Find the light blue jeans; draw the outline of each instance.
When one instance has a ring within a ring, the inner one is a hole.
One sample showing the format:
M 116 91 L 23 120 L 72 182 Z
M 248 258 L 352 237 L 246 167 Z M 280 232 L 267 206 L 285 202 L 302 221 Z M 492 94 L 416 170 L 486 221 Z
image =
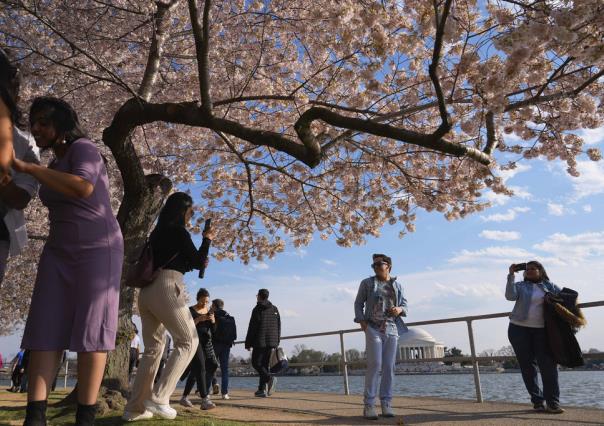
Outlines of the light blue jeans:
M 392 397 L 392 388 L 394 377 L 394 367 L 395 365 L 398 339 L 398 335 L 387 335 L 372 327 L 368 326 L 365 332 L 366 342 L 366 351 L 367 365 L 365 379 L 364 404 L 374 406 L 378 389 L 378 381 L 381 370 L 381 378 L 379 398 L 382 403 L 391 401 Z

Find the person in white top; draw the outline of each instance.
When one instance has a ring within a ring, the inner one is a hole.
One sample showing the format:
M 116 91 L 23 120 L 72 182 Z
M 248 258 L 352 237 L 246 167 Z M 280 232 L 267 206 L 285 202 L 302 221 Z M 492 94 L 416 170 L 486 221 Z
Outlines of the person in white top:
M 521 371 L 524 383 L 529 394 L 535 410 L 558 414 L 564 412 L 559 403 L 560 392 L 559 388 L 557 366 L 549 350 L 544 323 L 544 302 L 546 293 L 558 294 L 561 290 L 551 282 L 542 264 L 536 261 L 531 261 L 525 264 L 512 264 L 509 268 L 505 295 L 508 300 L 515 301 L 508 330 L 508 337 L 516 355 Z M 524 281 L 514 282 L 515 272 L 524 271 Z M 543 393 L 539 387 L 537 367 L 538 365 L 543 384 Z
M 134 368 L 137 364 L 139 359 L 141 342 L 138 334 L 138 330 L 135 326 L 134 331 L 135 333 L 131 341 L 130 347 L 129 368 L 129 381 Z

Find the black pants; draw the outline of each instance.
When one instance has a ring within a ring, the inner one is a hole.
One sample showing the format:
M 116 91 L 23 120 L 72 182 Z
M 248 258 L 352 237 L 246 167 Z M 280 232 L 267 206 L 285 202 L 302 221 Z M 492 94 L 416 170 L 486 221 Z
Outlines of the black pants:
M 195 382 L 197 383 L 197 389 L 199 392 L 201 397 L 204 398 L 208 395 L 212 378 L 217 368 L 215 357 L 211 354 L 207 354 L 203 344 L 199 344 L 197 350 L 196 354 L 191 361 L 190 370 L 185 386 L 183 397 L 189 396 Z
M 557 365 L 549 353 L 548 345 L 544 328 L 533 328 L 520 326 L 510 323 L 508 331 L 508 336 L 517 358 L 521 371 L 524 383 L 533 403 L 541 403 L 545 400 L 549 406 L 558 406 L 560 393 L 559 389 Z M 538 365 L 543 384 L 543 393 L 539 387 L 537 372 Z
M 129 378 L 131 375 L 133 370 L 137 363 L 138 359 L 138 352 L 137 348 L 132 348 L 131 346 L 130 350 L 129 359 Z
M 253 348 L 252 355 L 251 359 L 253 368 L 258 372 L 259 376 L 259 390 L 266 390 L 266 386 L 271 376 L 269 369 L 269 364 L 272 348 Z

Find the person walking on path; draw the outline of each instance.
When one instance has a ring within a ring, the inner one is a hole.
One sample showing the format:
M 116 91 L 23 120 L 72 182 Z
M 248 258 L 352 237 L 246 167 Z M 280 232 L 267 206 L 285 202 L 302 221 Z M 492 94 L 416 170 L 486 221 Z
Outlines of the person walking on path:
M 555 284 L 551 283 L 542 263 L 535 261 L 531 261 L 525 264 L 513 264 L 509 267 L 505 295 L 506 299 L 510 301 L 516 301 L 510 316 L 510 323 L 508 329 L 508 337 L 518 360 L 524 383 L 529 394 L 535 410 L 558 414 L 564 412 L 559 403 L 560 392 L 558 380 L 558 371 L 557 366 L 548 350 L 548 346 L 544 318 L 544 306 L 546 293 L 558 294 L 560 290 Z M 515 283 L 515 273 L 523 270 L 523 280 Z M 538 365 L 543 384 L 543 391 L 539 388 L 537 368 Z
M 23 359 L 25 351 L 24 349 L 20 349 L 16 356 L 15 356 L 11 362 L 11 387 L 7 390 L 13 392 L 18 392 L 21 386 L 22 379 L 25 372 L 25 368 L 23 366 Z
M 209 391 L 211 380 L 218 366 L 212 343 L 212 336 L 216 326 L 215 316 L 209 302 L 210 295 L 206 288 L 201 288 L 196 295 L 197 303 L 189 308 L 197 330 L 199 341 L 196 354 L 193 358 L 189 367 L 189 372 L 181 400 L 180 404 L 186 407 L 194 406 L 188 398 L 195 382 L 197 383 L 197 389 L 202 399 L 201 410 L 207 410 L 215 408 L 215 404 L 209 399 Z
M 16 171 L 32 175 L 41 183 L 40 198 L 49 211 L 50 230 L 40 258 L 29 312 L 21 346 L 31 350 L 28 372 L 29 383 L 25 425 L 45 425 L 47 397 L 63 351 L 67 349 L 78 353 L 78 375 L 76 425 L 93 425 L 98 394 L 104 371 L 108 352 L 115 348 L 119 294 L 123 257 L 123 240 L 120 227 L 112 211 L 110 200 L 109 181 L 104 161 L 96 145 L 85 137 L 74 109 L 65 100 L 49 97 L 40 97 L 33 100 L 29 115 L 31 131 L 38 147 L 42 149 L 51 149 L 55 156 L 47 167 L 13 158 L 13 167 Z
M 224 301 L 221 299 L 213 299 L 212 304 L 216 321 L 216 329 L 213 335 L 213 341 L 214 349 L 220 365 L 221 377 L 221 382 L 220 391 L 223 399 L 230 399 L 228 394 L 229 376 L 229 366 L 230 350 L 237 337 L 236 325 L 235 318 L 228 314 L 224 309 Z
M 131 340 L 130 344 L 129 361 L 129 368 L 128 377 L 129 382 L 134 368 L 137 364 L 139 359 L 140 353 L 140 338 L 138 335 L 138 330 L 135 326 L 134 331 L 134 335 Z
M 0 288 L 3 280 L 9 256 L 15 256 L 20 254 L 27 244 L 27 232 L 23 210 L 37 193 L 40 183 L 31 175 L 13 170 L 5 180 L 0 180 Z M 17 159 L 30 163 L 39 164 L 39 154 L 33 136 L 18 127 L 22 124 L 20 119 L 21 115 L 16 102 L 18 98 L 20 85 L 18 69 L 10 63 L 8 56 L 0 48 L 0 103 L 0 126 L 0 146 L 9 144 L 8 138 L 12 138 L 12 148 Z M 8 78 L 9 74 L 14 77 Z M 9 124 L 12 129 L 8 128 Z
M 367 419 L 378 420 L 375 404 L 379 385 L 379 395 L 383 417 L 394 417 L 394 413 L 391 405 L 398 337 L 408 329 L 401 318 L 407 315 L 407 304 L 401 284 L 397 282 L 396 277 L 391 277 L 392 262 L 391 258 L 383 254 L 374 254 L 372 266 L 375 275 L 362 280 L 354 303 L 355 319 L 365 334 L 367 366 L 366 367 L 363 416 Z M 381 370 L 381 383 L 378 382 Z
M 165 419 L 174 419 L 178 413 L 169 405 L 170 397 L 175 389 L 178 380 L 195 354 L 198 343 L 198 338 L 194 321 L 187 306 L 183 277 L 186 272 L 204 267 L 207 263 L 207 255 L 213 232 L 211 228 L 204 232 L 204 236 L 200 249 L 196 248 L 187 227 L 193 215 L 193 199 L 185 192 L 177 192 L 170 195 L 160 213 L 157 224 L 150 236 L 150 243 L 152 248 L 154 267 L 159 273 L 153 282 L 139 291 L 138 306 L 141 319 L 144 350 L 134 382 L 131 393 L 122 418 L 127 421 L 147 419 L 155 415 Z M 174 349 L 170 355 L 159 380 L 153 387 L 153 381 L 159 366 L 164 347 L 164 336 L 166 329 L 172 337 Z
M 281 334 L 281 320 L 278 308 L 269 301 L 269 291 L 266 289 L 259 289 L 257 296 L 257 303 L 252 311 L 245 341 L 245 348 L 248 350 L 253 349 L 251 359 L 252 365 L 259 375 L 259 384 L 258 389 L 255 393 L 255 397 L 266 397 L 271 395 L 275 388 L 276 382 L 274 375 L 270 373 L 269 364 L 271 351 L 279 346 Z

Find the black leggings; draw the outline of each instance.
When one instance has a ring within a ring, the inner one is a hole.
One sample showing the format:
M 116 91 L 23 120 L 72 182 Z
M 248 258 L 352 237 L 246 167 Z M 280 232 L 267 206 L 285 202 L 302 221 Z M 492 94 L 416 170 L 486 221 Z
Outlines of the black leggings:
M 190 371 L 184 388 L 183 397 L 188 396 L 193 388 L 193 384 L 197 381 L 197 388 L 202 398 L 206 398 L 209 392 L 209 387 L 213 376 L 217 368 L 217 364 L 213 355 L 213 353 L 209 353 L 209 350 L 214 350 L 211 348 L 206 348 L 200 343 L 197 348 L 196 354 L 193 358 L 189 367 Z

